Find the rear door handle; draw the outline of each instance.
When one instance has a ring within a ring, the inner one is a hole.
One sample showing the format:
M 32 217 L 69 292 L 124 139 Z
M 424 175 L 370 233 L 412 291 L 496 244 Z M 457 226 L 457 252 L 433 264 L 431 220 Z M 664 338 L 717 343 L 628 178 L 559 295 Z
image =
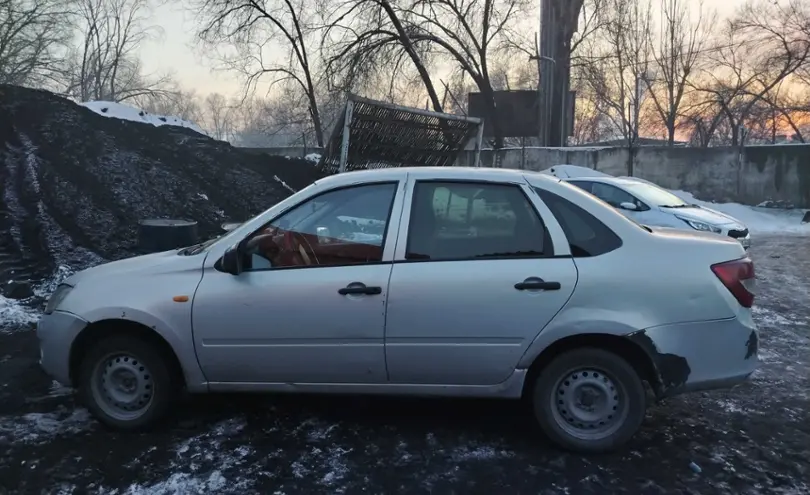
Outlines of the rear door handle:
M 382 293 L 382 288 L 374 286 L 366 286 L 361 283 L 350 283 L 347 287 L 339 289 L 338 292 L 341 295 L 378 295 Z
M 523 281 L 514 285 L 515 289 L 522 291 L 525 290 L 546 290 L 550 291 L 555 290 L 560 290 L 562 285 L 558 282 L 550 281 L 545 281 L 541 279 L 535 278 L 531 278 Z

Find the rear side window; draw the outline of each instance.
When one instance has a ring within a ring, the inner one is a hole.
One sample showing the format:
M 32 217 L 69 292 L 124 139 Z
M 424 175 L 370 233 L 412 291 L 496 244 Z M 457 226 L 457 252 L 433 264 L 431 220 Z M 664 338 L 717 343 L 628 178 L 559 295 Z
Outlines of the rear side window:
M 560 224 L 568 240 L 571 252 L 574 257 L 589 257 L 598 256 L 613 251 L 622 245 L 621 239 L 603 223 L 583 209 L 570 201 L 546 190 L 535 187 L 535 190 Z

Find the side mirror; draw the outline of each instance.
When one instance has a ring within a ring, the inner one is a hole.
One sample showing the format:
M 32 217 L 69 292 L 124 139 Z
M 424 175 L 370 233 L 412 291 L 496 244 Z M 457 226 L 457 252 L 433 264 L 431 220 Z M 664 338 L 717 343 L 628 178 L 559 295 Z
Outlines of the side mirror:
M 231 247 L 227 250 L 219 261 L 220 269 L 225 272 L 237 276 L 243 271 L 243 257 L 239 245 Z
M 318 238 L 318 244 L 326 244 L 330 242 L 330 230 L 326 227 L 320 226 L 316 228 L 316 234 Z
M 622 209 L 632 211 L 636 211 L 639 209 L 636 204 L 629 202 L 623 202 L 618 206 Z

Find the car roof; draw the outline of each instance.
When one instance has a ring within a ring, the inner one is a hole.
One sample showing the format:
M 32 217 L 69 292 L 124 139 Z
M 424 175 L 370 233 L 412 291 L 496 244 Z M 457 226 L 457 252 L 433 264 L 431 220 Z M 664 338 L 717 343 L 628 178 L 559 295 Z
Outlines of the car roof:
M 388 167 L 382 168 L 344 172 L 328 176 L 318 180 L 316 184 L 328 186 L 336 186 L 383 180 L 399 180 L 409 175 L 417 179 L 477 180 L 485 181 L 524 182 L 524 176 L 531 174 L 532 178 L 538 177 L 550 183 L 557 183 L 561 180 L 551 175 L 523 170 L 480 167 Z
M 597 182 L 613 184 L 619 185 L 632 184 L 647 183 L 631 177 L 585 177 L 579 178 L 575 177 L 573 178 L 567 178 L 562 180 L 569 181 L 582 181 Z

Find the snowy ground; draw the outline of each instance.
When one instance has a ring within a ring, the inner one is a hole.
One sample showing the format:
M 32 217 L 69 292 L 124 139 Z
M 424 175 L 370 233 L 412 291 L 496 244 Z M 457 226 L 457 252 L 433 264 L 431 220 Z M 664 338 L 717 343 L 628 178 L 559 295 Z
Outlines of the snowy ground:
M 651 409 L 640 434 L 620 453 L 589 458 L 562 453 L 549 446 L 519 403 L 474 401 L 423 401 L 374 398 L 215 396 L 190 400 L 178 410 L 174 424 L 152 434 L 124 435 L 107 432 L 75 404 L 72 393 L 43 376 L 37 365 L 38 349 L 30 324 L 8 324 L 0 337 L 0 493 L 216 494 L 369 493 L 597 493 L 717 493 L 741 495 L 767 493 L 790 494 L 810 493 L 810 306 L 810 245 L 806 237 L 758 237 L 752 249 L 759 277 L 759 298 L 754 317 L 760 326 L 762 367 L 750 382 L 731 391 L 699 394 L 672 399 Z

